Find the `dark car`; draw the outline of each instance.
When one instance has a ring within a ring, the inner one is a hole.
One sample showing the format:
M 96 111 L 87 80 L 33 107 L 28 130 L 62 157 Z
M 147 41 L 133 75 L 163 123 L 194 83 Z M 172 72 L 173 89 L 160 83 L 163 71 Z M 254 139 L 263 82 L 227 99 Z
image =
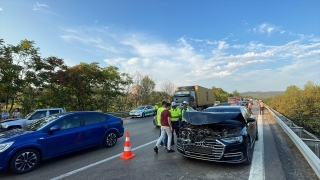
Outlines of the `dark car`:
M 36 168 L 40 161 L 83 149 L 86 148 L 102 144 L 107 147 L 112 147 L 117 143 L 117 139 L 124 135 L 123 119 L 108 114 L 97 112 L 82 112 L 72 112 L 56 114 L 42 118 L 26 126 L 25 129 L 16 129 L 7 131 L 0 133 L 0 170 L 10 169 L 15 173 L 20 174 L 30 172 Z
M 185 112 L 184 117 L 187 122 L 184 126 L 180 128 L 179 135 L 177 142 L 177 148 L 179 153 L 184 156 L 197 159 L 220 162 L 239 163 L 250 164 L 252 159 L 253 148 L 255 140 L 258 140 L 258 134 L 257 123 L 254 117 L 246 107 L 242 106 L 219 106 L 217 107 L 211 107 L 206 109 L 202 112 Z

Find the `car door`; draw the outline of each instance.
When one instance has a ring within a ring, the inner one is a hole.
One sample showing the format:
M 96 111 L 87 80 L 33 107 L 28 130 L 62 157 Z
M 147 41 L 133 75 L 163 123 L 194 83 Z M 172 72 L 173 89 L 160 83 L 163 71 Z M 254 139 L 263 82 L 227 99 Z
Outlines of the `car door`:
M 43 117 L 46 117 L 48 112 L 46 111 L 48 110 L 40 110 L 42 111 L 37 111 L 27 119 L 26 124 L 27 125 Z
M 153 115 L 154 114 L 154 110 L 152 106 L 147 106 L 147 110 L 148 114 L 147 112 L 148 115 Z
M 62 129 L 53 133 L 48 133 L 46 140 L 47 147 L 46 150 L 48 156 L 56 156 L 62 154 L 64 154 L 70 152 L 79 148 L 83 143 L 81 135 L 82 128 L 80 125 L 81 117 L 82 119 L 81 115 L 72 115 L 63 118 L 56 123 L 49 127 L 49 128 L 55 126 L 63 127 L 65 123 L 69 123 L 73 125 L 72 126 L 65 129 Z
M 251 144 L 254 139 L 255 135 L 255 131 L 256 127 L 255 122 L 249 122 L 251 123 L 247 123 L 247 133 L 250 135 L 251 139 Z M 251 114 L 247 108 L 243 107 L 241 108 L 241 112 L 245 120 L 246 122 L 247 120 L 247 118 L 251 117 Z
M 84 117 L 84 124 L 82 133 L 84 138 L 84 145 L 86 146 L 90 146 L 102 143 L 102 139 L 104 138 L 104 133 L 106 132 L 106 128 L 102 122 L 101 124 L 101 120 L 106 119 L 106 116 L 99 113 L 91 113 L 89 114 L 85 114 Z

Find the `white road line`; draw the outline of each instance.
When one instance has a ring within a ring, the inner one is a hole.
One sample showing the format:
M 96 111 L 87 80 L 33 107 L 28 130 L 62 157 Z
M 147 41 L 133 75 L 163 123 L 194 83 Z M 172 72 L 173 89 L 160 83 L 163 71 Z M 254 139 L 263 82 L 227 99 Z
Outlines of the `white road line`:
M 264 153 L 263 134 L 263 126 L 262 117 L 260 114 L 258 117 L 258 126 L 259 140 L 255 142 L 253 157 L 250 169 L 249 180 L 264 180 L 265 178 L 264 158 Z
M 108 161 L 116 158 L 122 155 L 124 153 L 121 153 L 110 157 L 94 163 L 88 165 L 78 169 L 72 171 L 61 175 L 51 179 L 52 180 L 58 180 L 69 176 L 85 170 L 87 169 L 95 166 Z M 153 140 L 155 141 L 152 141 L 137 147 L 132 149 L 132 151 L 137 150 L 144 147 L 156 142 L 158 140 Z

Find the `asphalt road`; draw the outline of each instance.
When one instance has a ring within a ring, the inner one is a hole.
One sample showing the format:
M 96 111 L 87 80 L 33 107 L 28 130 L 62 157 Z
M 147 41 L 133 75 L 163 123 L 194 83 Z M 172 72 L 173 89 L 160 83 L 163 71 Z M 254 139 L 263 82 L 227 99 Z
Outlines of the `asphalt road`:
M 136 156 L 129 160 L 124 160 L 118 157 L 123 153 L 125 137 L 120 138 L 115 146 L 111 148 L 106 148 L 102 146 L 95 147 L 42 162 L 38 168 L 32 172 L 20 175 L 14 175 L 9 171 L 0 173 L 0 180 L 11 180 L 20 179 L 27 180 L 66 179 L 71 180 L 106 179 L 110 180 L 115 179 L 140 179 L 161 179 L 168 180 L 200 179 L 247 180 L 271 179 L 275 180 L 288 179 L 292 180 L 299 179 L 309 180 L 318 179 L 304 158 L 299 151 L 267 111 L 263 116 L 257 116 L 259 127 L 259 141 L 256 141 L 252 165 L 220 163 L 216 163 L 186 158 L 182 156 L 177 152 L 173 153 L 168 153 L 161 147 L 158 154 L 153 153 L 153 148 L 159 135 L 159 129 L 154 127 L 151 117 L 128 119 L 124 120 L 125 130 L 129 132 L 132 151 Z M 258 113 L 257 108 L 253 107 L 254 114 Z

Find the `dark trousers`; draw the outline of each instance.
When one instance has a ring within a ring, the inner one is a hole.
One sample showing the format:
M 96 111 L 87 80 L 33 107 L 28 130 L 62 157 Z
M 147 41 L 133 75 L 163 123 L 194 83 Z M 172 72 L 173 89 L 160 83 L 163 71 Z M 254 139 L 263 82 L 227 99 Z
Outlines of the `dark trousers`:
M 264 115 L 264 107 L 260 107 L 259 110 L 260 108 L 260 115 Z

